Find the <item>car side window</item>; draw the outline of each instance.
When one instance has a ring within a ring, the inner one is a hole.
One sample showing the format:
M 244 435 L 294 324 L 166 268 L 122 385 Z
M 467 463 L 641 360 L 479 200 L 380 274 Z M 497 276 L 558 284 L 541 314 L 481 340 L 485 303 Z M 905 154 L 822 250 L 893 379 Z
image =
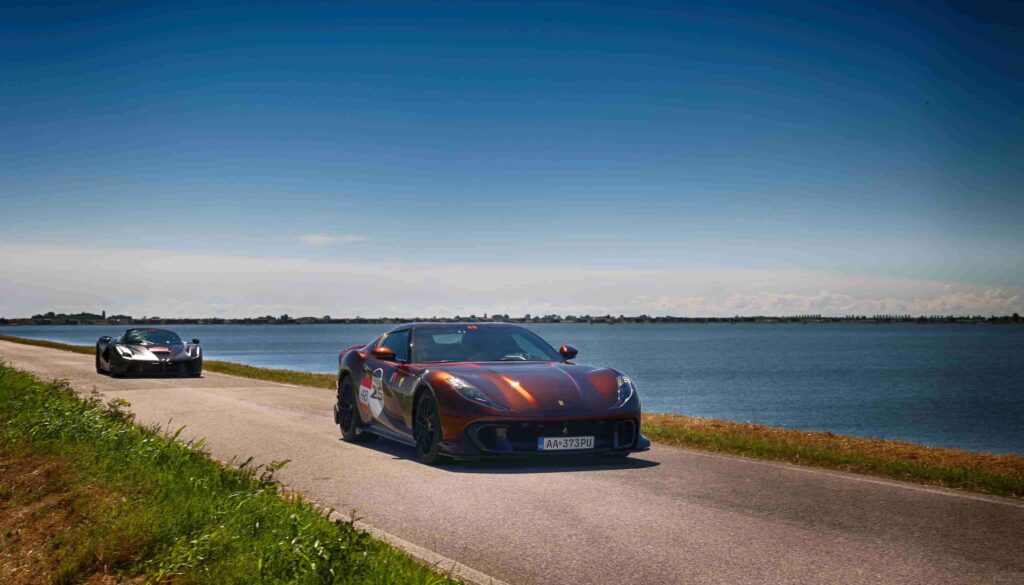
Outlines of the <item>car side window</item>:
M 380 345 L 389 349 L 395 353 L 396 361 L 405 362 L 409 362 L 409 329 L 388 334 Z

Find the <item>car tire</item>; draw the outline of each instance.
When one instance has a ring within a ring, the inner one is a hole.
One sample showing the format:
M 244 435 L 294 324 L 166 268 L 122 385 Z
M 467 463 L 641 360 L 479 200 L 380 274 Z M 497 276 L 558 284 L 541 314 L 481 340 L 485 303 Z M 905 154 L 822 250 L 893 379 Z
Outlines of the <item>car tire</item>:
M 355 443 L 372 441 L 376 439 L 376 435 L 359 427 L 359 416 L 357 408 L 355 388 L 350 377 L 346 376 L 339 381 L 338 399 L 335 406 L 336 412 L 336 420 L 340 428 L 342 439 L 347 442 Z
M 440 453 L 441 441 L 443 434 L 437 400 L 431 389 L 427 388 L 421 394 L 416 403 L 413 424 L 413 431 L 417 453 L 420 461 L 428 465 L 433 465 L 441 462 L 445 459 Z
M 112 355 L 117 353 L 115 350 L 110 356 L 109 360 L 108 365 L 107 375 L 113 378 L 119 378 L 124 376 L 127 371 L 119 373 L 116 371 L 116 367 L 115 363 L 118 358 Z
M 99 351 L 97 350 L 95 358 L 95 367 L 96 373 L 102 374 L 105 373 L 100 364 L 100 358 Z

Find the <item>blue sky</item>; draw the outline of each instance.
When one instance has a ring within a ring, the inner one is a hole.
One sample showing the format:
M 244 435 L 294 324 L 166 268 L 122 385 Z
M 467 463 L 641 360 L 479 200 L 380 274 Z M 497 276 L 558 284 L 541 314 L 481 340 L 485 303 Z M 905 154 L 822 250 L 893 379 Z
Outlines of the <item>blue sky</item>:
M 304 313 L 558 311 L 668 312 L 942 310 L 991 313 L 1024 307 L 1024 75 L 1024 9 L 1003 2 L 940 6 L 935 3 L 497 3 L 206 4 L 169 5 L 114 3 L 12 7 L 0 17 L 0 194 L 4 212 L 0 241 L 0 314 L 21 314 L 97 301 L 152 314 L 170 311 L 165 299 L 124 293 L 134 275 L 108 260 L 128 249 L 144 250 L 144 259 L 182 257 L 144 272 L 162 290 L 186 297 L 174 311 L 247 315 L 259 310 Z M 286 266 L 305 266 L 327 286 L 345 288 L 332 296 L 297 294 Z M 75 256 L 106 259 L 72 282 L 53 281 L 53 272 L 76 273 Z M 479 291 L 460 280 L 496 264 L 505 269 Z M 256 283 L 229 270 L 241 264 L 268 275 Z M 405 274 L 385 292 L 374 270 Z M 191 266 L 225 266 L 215 284 Z M 192 292 L 198 283 L 221 287 L 205 295 Z

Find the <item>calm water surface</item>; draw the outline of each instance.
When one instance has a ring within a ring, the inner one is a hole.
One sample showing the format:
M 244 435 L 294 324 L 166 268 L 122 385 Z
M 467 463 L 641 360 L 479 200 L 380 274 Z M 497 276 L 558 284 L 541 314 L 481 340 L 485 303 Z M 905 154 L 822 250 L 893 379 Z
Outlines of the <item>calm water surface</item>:
M 760 423 L 798 429 L 826 430 L 845 434 L 890 438 L 977 450 L 1024 453 L 1024 327 L 987 325 L 721 324 L 596 325 L 545 324 L 529 326 L 556 347 L 567 342 L 581 350 L 577 362 L 611 366 L 631 374 L 638 384 L 645 410 Z M 383 325 L 298 325 L 292 326 L 186 325 L 169 327 L 185 338 L 200 337 L 207 357 L 259 366 L 322 372 L 335 372 L 338 349 L 367 342 L 391 326 Z M 118 335 L 125 329 L 102 326 L 42 326 L 38 327 L 0 327 L 1 333 L 80 344 L 93 344 L 100 335 Z

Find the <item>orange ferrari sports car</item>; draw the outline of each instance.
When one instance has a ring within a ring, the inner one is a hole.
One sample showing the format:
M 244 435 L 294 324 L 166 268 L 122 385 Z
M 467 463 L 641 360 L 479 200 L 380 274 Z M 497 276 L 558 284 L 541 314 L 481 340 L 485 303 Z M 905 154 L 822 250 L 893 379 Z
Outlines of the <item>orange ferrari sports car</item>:
M 633 380 L 618 370 L 571 363 L 578 351 L 564 344 L 558 351 L 530 330 L 508 323 L 414 323 L 401 325 L 365 345 L 340 351 L 334 418 L 345 441 L 356 442 L 385 437 L 415 447 L 420 460 L 430 465 L 444 458 L 467 459 L 589 453 L 609 457 L 626 457 L 629 453 L 649 449 L 650 443 L 641 433 L 641 404 Z

